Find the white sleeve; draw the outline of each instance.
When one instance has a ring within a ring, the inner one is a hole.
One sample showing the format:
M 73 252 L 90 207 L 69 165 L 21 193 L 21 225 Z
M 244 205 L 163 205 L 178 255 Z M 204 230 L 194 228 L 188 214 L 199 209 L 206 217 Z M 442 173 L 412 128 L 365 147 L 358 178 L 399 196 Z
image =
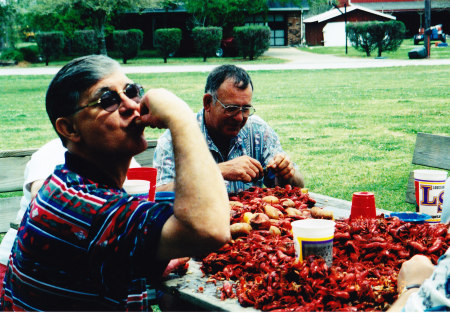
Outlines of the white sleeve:
M 134 157 L 131 159 L 130 166 L 128 167 L 133 168 L 141 167 L 141 166 Z
M 53 173 L 55 167 L 60 164 L 64 164 L 65 161 L 64 154 L 66 152 L 66 148 L 62 144 L 61 140 L 59 138 L 51 141 L 47 143 L 34 153 L 31 157 L 30 161 L 27 163 L 24 175 L 24 189 L 30 190 L 30 186 L 33 181 L 39 180 L 46 179 L 49 175 Z
M 34 153 L 26 166 L 24 173 L 23 196 L 20 205 L 20 211 L 18 212 L 17 219 L 21 220 L 23 215 L 31 200 L 30 189 L 31 183 L 37 180 L 44 180 L 51 174 L 52 174 L 56 165 L 63 164 L 65 160 L 64 155 L 66 149 L 62 144 L 61 140 L 58 138 L 47 143 Z

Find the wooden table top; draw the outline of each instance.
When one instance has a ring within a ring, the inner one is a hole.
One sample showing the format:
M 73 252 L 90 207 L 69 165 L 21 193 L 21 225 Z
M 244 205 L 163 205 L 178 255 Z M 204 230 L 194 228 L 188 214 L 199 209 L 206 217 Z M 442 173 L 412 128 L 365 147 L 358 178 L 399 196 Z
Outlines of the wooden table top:
M 200 269 L 201 262 L 190 259 L 188 272 L 184 276 L 180 277 L 174 275 L 174 278 L 168 280 L 163 283 L 163 287 L 165 291 L 182 299 L 188 301 L 209 311 L 250 312 L 261 312 L 253 307 L 242 307 L 239 303 L 237 299 L 230 299 L 220 300 L 221 293 L 220 289 L 224 284 L 219 280 L 216 285 L 213 283 L 206 283 L 206 279 Z M 352 202 L 310 192 L 309 193 L 312 199 L 316 200 L 316 206 L 333 211 L 335 219 L 341 219 L 350 217 L 351 203 Z M 377 209 L 377 215 L 391 212 L 381 209 Z

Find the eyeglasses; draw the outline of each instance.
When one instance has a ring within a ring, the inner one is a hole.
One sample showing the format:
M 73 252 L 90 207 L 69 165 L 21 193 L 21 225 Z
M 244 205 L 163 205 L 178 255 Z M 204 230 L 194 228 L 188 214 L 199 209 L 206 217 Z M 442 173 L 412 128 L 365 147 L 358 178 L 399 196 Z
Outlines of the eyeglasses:
M 79 111 L 85 108 L 98 105 L 103 109 L 108 112 L 112 112 L 116 111 L 119 107 L 122 101 L 119 94 L 123 93 L 130 99 L 140 101 L 140 100 L 144 94 L 144 90 L 142 86 L 138 84 L 134 83 L 126 86 L 124 90 L 118 92 L 110 90 L 103 93 L 98 100 L 81 107 L 76 108 L 72 115 Z
M 240 112 L 242 112 L 243 117 L 248 117 L 254 114 L 256 110 L 252 105 L 246 105 L 242 106 L 234 105 L 224 105 L 220 100 L 216 98 L 215 100 L 221 104 L 221 105 L 224 109 L 226 115 L 229 116 L 234 116 L 238 114 Z

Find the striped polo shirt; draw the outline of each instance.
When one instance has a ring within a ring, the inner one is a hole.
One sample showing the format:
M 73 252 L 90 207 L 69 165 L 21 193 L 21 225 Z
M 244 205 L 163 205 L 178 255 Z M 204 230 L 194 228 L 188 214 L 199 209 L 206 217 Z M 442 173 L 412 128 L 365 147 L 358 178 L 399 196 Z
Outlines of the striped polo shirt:
M 157 261 L 155 256 L 163 225 L 173 213 L 172 205 L 168 203 L 157 204 L 140 200 L 127 194 L 123 189 L 119 188 L 93 165 L 73 154 L 66 152 L 66 164 L 57 166 L 54 172 L 46 181 L 28 208 L 20 226 L 11 254 L 0 297 L 0 310 L 85 311 L 146 311 L 150 308 L 147 302 L 147 286 L 158 281 L 168 262 Z

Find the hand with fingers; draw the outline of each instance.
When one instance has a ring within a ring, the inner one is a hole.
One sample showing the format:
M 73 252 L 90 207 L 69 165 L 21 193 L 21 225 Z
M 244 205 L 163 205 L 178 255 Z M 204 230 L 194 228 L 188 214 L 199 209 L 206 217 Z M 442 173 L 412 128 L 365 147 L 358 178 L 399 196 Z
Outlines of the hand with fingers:
M 140 126 L 149 126 L 153 128 L 168 128 L 170 123 L 177 119 L 183 119 L 189 116 L 193 116 L 193 112 L 185 102 L 173 93 L 163 88 L 149 90 L 144 96 L 141 101 L 141 115 L 135 122 Z
M 220 163 L 218 165 L 222 173 L 223 179 L 230 181 L 238 181 L 249 182 L 257 180 L 263 177 L 263 169 L 259 161 L 255 159 L 248 156 L 244 155 L 228 161 Z
M 430 277 L 434 269 L 434 266 L 428 257 L 419 254 L 412 257 L 412 258 L 402 264 L 401 268 L 399 272 L 397 280 L 398 288 L 398 292 L 401 293 L 406 286 L 421 285 L 425 280 Z
M 268 162 L 267 168 L 272 170 L 275 174 L 276 177 L 281 180 L 287 182 L 294 176 L 295 172 L 294 164 L 289 159 L 287 155 L 283 154 L 279 154 L 275 155 L 273 159 Z
M 186 269 L 188 265 L 186 264 L 189 262 L 190 258 L 188 257 L 184 257 L 180 258 L 172 259 L 168 264 L 162 275 L 163 279 L 164 278 L 168 277 L 170 273 L 177 271 L 182 271 Z

